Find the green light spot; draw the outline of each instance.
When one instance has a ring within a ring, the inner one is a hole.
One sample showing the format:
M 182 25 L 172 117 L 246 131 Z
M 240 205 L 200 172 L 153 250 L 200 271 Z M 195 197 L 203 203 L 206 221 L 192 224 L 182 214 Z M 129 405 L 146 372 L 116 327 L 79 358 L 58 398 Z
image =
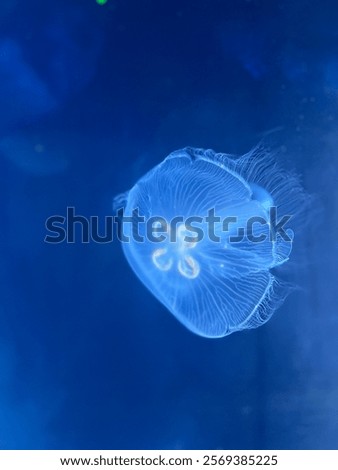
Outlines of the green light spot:
M 100 5 L 103 5 L 107 3 L 107 0 L 96 0 L 96 3 Z

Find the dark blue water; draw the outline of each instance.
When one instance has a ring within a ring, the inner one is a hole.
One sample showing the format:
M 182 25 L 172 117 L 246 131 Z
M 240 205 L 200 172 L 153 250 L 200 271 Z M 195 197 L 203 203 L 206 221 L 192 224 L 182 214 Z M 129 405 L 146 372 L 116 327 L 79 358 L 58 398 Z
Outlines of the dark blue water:
M 1 183 L 0 449 L 252 448 L 338 449 L 338 309 L 337 304 L 338 111 L 337 4 L 330 1 L 204 0 L 160 2 L 153 0 L 109 0 L 101 7 L 93 0 L 52 2 L 11 0 L 0 5 L 0 147 Z M 265 326 L 217 340 L 199 338 L 183 328 L 141 284 L 126 263 L 119 243 L 105 244 L 44 244 L 46 218 L 55 214 L 65 215 L 67 206 L 74 206 L 78 214 L 103 216 L 111 214 L 113 196 L 131 187 L 135 181 L 173 150 L 188 145 L 241 155 L 263 138 L 278 150 L 281 166 L 298 171 L 309 194 L 314 195 L 313 206 L 296 238 L 293 255 L 283 275 L 300 287 Z

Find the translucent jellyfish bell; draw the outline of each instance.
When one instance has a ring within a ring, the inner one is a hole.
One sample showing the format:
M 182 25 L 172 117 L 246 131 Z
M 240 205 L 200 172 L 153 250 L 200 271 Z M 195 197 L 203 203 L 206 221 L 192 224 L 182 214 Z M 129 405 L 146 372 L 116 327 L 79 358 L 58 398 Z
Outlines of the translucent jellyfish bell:
M 285 298 L 287 291 L 277 279 L 271 270 L 287 261 L 292 249 L 293 231 L 287 227 L 280 228 L 276 222 L 276 210 L 279 218 L 297 213 L 304 200 L 304 194 L 296 177 L 280 170 L 275 164 L 273 157 L 264 149 L 259 147 L 239 158 L 202 149 L 187 148 L 173 152 L 168 157 L 139 180 L 131 190 L 115 199 L 115 209 L 123 207 L 123 249 L 128 262 L 142 282 L 167 309 L 192 332 L 205 337 L 222 337 L 240 330 L 257 327 L 266 322 Z

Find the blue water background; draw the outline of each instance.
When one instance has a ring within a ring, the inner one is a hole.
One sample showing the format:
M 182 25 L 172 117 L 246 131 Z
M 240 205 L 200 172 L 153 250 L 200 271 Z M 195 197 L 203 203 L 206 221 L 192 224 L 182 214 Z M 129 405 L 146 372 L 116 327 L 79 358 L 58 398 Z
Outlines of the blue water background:
M 0 165 L 1 169 L 0 358 L 0 449 L 123 449 L 134 448 L 317 449 L 338 448 L 338 304 L 337 300 L 338 222 L 338 130 L 338 7 L 335 1 L 202 0 L 161 2 L 154 0 L 110 0 L 101 7 L 94 1 L 59 0 L 55 2 L 8 0 L 0 5 Z M 314 196 L 313 207 L 297 233 L 293 257 L 280 275 L 300 286 L 266 326 L 218 340 L 207 340 L 191 334 L 143 287 L 128 266 L 118 242 L 107 245 L 94 244 L 50 245 L 44 243 L 46 217 L 55 214 L 65 215 L 66 206 L 74 206 L 79 214 L 104 216 L 111 214 L 113 197 L 126 189 L 173 150 L 188 145 L 241 155 L 263 138 L 280 151 L 278 158 L 282 167 L 298 171 L 308 192 Z

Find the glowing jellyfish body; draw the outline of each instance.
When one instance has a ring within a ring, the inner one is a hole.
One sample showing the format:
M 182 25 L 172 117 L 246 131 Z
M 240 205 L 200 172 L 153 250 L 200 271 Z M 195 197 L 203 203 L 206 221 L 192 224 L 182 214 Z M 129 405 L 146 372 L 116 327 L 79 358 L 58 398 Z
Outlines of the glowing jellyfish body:
M 142 177 L 130 191 L 116 198 L 115 207 L 124 206 L 124 217 L 134 217 L 136 207 L 140 216 L 147 220 L 151 218 L 156 234 L 149 235 L 149 225 L 138 224 L 138 235 L 144 239 L 135 239 L 135 223 L 123 224 L 124 235 L 130 240 L 123 243 L 123 249 L 128 262 L 142 282 L 173 315 L 191 331 L 204 337 L 222 337 L 237 331 L 258 326 L 266 322 L 285 297 L 285 290 L 271 271 L 288 260 L 292 248 L 293 232 L 289 227 L 280 233 L 271 226 L 271 207 L 277 207 L 279 218 L 288 214 L 293 215 L 301 199 L 302 191 L 295 177 L 278 169 L 268 152 L 259 148 L 239 158 L 202 149 L 186 148 L 172 153 L 164 161 Z M 210 221 L 210 213 L 215 216 L 212 227 Z

